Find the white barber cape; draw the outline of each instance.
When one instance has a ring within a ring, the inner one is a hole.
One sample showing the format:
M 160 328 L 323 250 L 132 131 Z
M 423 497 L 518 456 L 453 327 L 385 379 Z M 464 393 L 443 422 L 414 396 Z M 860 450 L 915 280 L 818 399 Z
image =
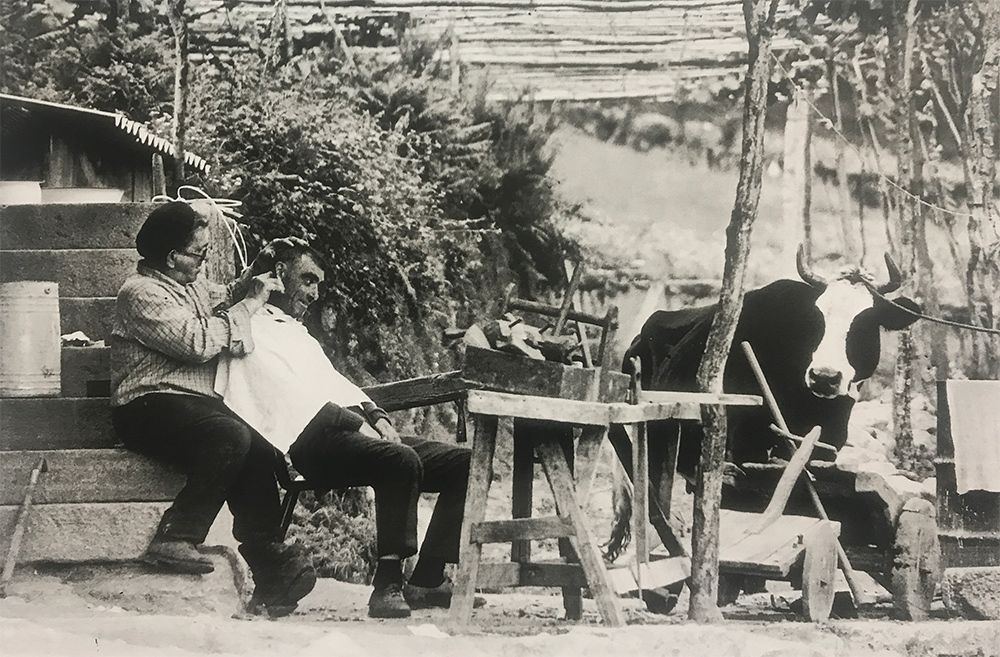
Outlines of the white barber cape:
M 269 304 L 253 315 L 251 328 L 255 349 L 244 357 L 232 357 L 225 353 L 220 355 L 214 388 L 226 405 L 276 447 L 285 452 L 322 407 L 329 401 L 344 407 L 372 401 L 363 391 L 334 368 L 317 340 L 310 335 L 303 324 L 276 307 Z

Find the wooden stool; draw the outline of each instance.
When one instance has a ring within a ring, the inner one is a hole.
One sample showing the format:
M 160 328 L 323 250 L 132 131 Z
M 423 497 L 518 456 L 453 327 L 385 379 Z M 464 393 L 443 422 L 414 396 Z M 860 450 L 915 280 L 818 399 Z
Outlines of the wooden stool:
M 609 404 L 472 390 L 468 397 L 468 411 L 474 417 L 475 430 L 460 550 L 460 559 L 450 611 L 450 623 L 456 630 L 466 627 L 471 619 L 476 585 L 492 587 L 525 586 L 557 586 L 563 588 L 568 618 L 578 618 L 580 614 L 579 587 L 589 587 L 603 620 L 611 626 L 624 626 L 624 618 L 600 554 L 587 526 L 580 504 L 589 492 L 600 445 L 608 426 Z M 515 417 L 515 494 L 512 520 L 485 521 L 487 499 L 492 476 L 498 416 Z M 531 518 L 531 484 L 532 452 L 539 457 L 555 500 L 556 516 Z M 560 563 L 530 562 L 529 541 L 545 538 L 564 539 L 560 551 L 564 558 Z M 481 564 L 482 544 L 512 542 L 512 562 Z M 564 450 L 573 427 L 582 427 L 582 433 L 576 459 L 577 484 Z

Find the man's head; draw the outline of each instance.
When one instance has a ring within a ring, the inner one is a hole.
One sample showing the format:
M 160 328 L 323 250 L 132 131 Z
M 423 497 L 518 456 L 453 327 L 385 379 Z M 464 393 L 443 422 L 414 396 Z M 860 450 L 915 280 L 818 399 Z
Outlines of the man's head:
M 175 201 L 157 206 L 149 215 L 136 235 L 136 249 L 147 263 L 183 285 L 193 283 L 198 277 L 208 253 L 209 241 L 207 219 L 185 202 Z
M 319 297 L 319 287 L 325 279 L 321 256 L 303 240 L 296 238 L 283 238 L 271 242 L 265 250 L 270 251 L 273 264 L 272 268 L 284 285 L 284 293 L 272 293 L 272 302 L 293 317 L 300 319 L 306 311 Z

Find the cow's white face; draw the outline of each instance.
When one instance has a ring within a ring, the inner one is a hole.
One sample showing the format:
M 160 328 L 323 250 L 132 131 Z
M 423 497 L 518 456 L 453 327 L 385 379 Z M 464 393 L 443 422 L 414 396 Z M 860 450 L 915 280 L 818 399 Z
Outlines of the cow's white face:
M 844 395 L 849 395 L 857 399 L 859 382 L 854 381 L 856 373 L 848 358 L 848 337 L 852 324 L 859 314 L 873 306 L 873 296 L 862 282 L 839 279 L 829 283 L 816 302 L 816 307 L 823 316 L 824 328 L 822 338 L 805 373 L 805 384 L 812 393 L 821 398 L 833 398 Z

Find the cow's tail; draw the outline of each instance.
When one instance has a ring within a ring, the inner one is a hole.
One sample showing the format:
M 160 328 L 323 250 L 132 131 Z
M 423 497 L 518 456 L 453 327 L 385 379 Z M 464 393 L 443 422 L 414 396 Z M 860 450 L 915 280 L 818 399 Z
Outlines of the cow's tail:
M 619 460 L 615 458 L 613 472 L 613 515 L 609 538 L 605 548 L 605 558 L 610 561 L 614 561 L 627 547 L 631 539 L 632 498 L 628 484 L 628 476 Z M 611 431 L 624 430 L 622 426 L 612 426 Z

